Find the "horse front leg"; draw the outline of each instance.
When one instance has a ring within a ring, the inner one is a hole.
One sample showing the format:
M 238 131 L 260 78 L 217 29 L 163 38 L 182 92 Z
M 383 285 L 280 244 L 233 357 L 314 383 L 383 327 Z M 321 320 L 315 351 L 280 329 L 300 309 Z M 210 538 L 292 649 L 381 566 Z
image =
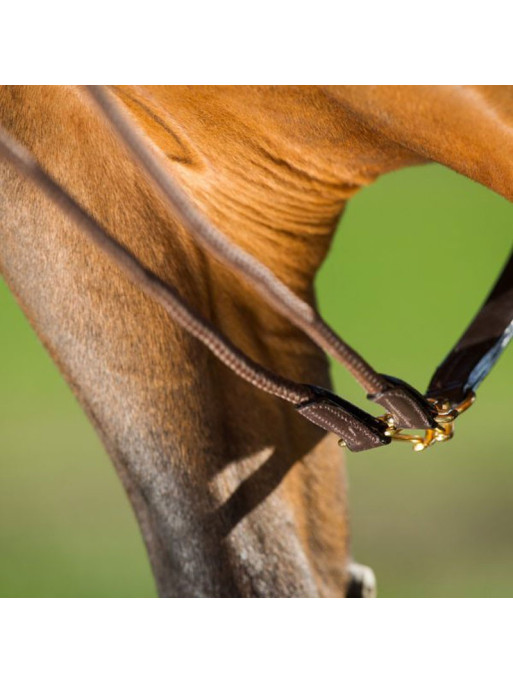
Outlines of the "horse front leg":
M 0 173 L 2 205 L 0 264 L 9 286 L 100 434 L 130 497 L 145 540 L 161 596 L 343 596 L 347 585 L 348 540 L 343 458 L 335 442 L 273 399 L 265 397 L 228 373 L 194 340 L 180 330 L 159 307 L 140 292 L 41 195 L 3 164 Z M 266 311 L 241 288 L 227 307 L 225 293 L 232 285 L 211 266 L 164 211 L 144 181 L 77 92 L 50 88 L 1 92 L 0 109 L 2 121 L 86 207 L 151 269 L 180 288 L 183 295 L 205 315 L 222 321 L 229 335 L 243 337 L 251 355 L 266 358 L 272 354 L 284 373 L 295 373 L 297 355 L 306 358 L 301 371 L 305 380 L 328 383 L 326 359 L 293 329 Z M 273 351 L 269 343 L 273 333 L 285 342 Z M 246 330 L 241 322 L 259 321 Z M 39 117 L 53 124 L 42 128 Z

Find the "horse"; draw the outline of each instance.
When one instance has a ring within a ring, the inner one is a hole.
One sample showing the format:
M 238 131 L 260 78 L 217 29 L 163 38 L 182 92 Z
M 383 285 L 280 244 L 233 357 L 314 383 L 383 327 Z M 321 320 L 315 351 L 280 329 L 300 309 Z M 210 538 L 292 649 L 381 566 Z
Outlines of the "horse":
M 338 597 L 355 594 L 355 581 L 364 595 L 372 594 L 372 577 L 351 561 L 344 459 L 335 439 L 293 412 L 289 406 L 254 389 L 228 371 L 74 228 L 73 222 L 9 165 L 0 163 L 2 203 L 0 270 L 24 311 L 100 435 L 134 507 L 161 596 Z M 212 87 L 116 86 L 109 93 L 136 123 L 148 141 L 165 155 L 170 171 L 201 212 L 237 244 L 264 263 L 297 295 L 315 307 L 314 276 L 324 259 L 347 201 L 385 172 L 435 160 L 512 199 L 511 125 L 513 90 L 507 87 L 393 86 Z M 170 215 L 160 195 L 111 130 L 88 95 L 79 87 L 1 87 L 0 124 L 33 153 L 48 172 L 149 270 L 174 287 L 197 310 L 254 359 L 295 380 L 330 387 L 327 358 L 309 338 L 265 302 L 241 278 L 196 245 L 178 216 Z

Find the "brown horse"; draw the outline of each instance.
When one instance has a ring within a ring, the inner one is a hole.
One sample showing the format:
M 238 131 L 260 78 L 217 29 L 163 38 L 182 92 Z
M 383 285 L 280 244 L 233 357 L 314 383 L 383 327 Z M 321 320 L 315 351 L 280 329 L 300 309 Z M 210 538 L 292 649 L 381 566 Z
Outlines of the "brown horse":
M 160 307 L 134 287 L 101 252 L 82 237 L 68 219 L 8 165 L 0 165 L 1 209 L 0 265 L 7 282 L 99 432 L 125 486 L 138 518 L 161 596 L 344 596 L 347 592 L 350 570 L 343 457 L 334 439 L 296 415 L 286 405 L 251 388 L 226 370 L 197 342 L 175 325 Z M 154 87 L 115 87 L 110 89 L 147 135 L 166 155 L 176 178 L 205 214 L 233 240 L 266 264 L 301 297 L 313 302 L 313 278 L 326 254 L 345 203 L 359 189 L 387 171 L 435 159 L 511 199 L 513 192 L 513 90 L 506 87 Z M 256 359 L 293 379 L 329 386 L 326 358 L 307 338 L 261 301 L 239 278 L 202 252 L 168 210 L 80 88 L 4 87 L 0 91 L 0 123 L 31 150 L 48 171 L 151 270 L 176 287 L 191 304 Z

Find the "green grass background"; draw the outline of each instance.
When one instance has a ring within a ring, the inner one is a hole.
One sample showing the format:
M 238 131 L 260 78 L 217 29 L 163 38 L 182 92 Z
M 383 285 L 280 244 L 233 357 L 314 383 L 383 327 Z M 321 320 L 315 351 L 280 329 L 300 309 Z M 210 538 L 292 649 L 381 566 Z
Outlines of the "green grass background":
M 351 202 L 317 282 L 321 310 L 339 332 L 378 368 L 424 388 L 433 370 L 475 313 L 510 249 L 513 208 L 505 200 L 454 173 L 435 165 L 394 172 L 363 191 Z M 0 596 L 154 596 L 155 588 L 135 520 L 115 473 L 94 432 L 5 287 L 0 285 Z M 417 455 L 404 444 L 348 457 L 354 556 L 377 572 L 380 596 L 513 596 L 513 387 L 513 352 L 510 348 L 483 385 L 476 405 L 458 421 L 456 439 Z M 337 389 L 347 398 L 373 411 L 345 370 L 333 368 Z

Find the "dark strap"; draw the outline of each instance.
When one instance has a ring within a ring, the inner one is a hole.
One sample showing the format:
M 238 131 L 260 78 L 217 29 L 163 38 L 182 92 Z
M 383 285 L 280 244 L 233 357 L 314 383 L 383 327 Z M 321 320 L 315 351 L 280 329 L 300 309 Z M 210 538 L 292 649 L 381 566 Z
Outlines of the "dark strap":
M 427 396 L 436 398 L 440 397 L 447 398 L 451 404 L 460 404 L 469 393 L 475 391 L 493 367 L 513 336 L 513 251 L 500 276 L 484 304 L 460 339 L 433 375 L 427 391 Z
M 105 88 L 101 86 L 87 86 L 87 90 L 130 152 L 149 177 L 172 213 L 180 218 L 181 223 L 202 246 L 232 269 L 240 273 L 270 305 L 306 334 L 321 348 L 346 367 L 371 397 L 384 406 L 397 418 L 397 424 L 407 428 L 427 428 L 433 424 L 432 409 L 417 391 L 412 391 L 407 383 L 391 384 L 387 378 L 373 369 L 371 365 L 339 336 L 308 303 L 300 299 L 294 292 L 263 264 L 237 245 L 233 243 L 194 206 L 172 176 L 172 168 L 148 144 L 132 121 L 128 118 Z
M 352 451 L 361 451 L 389 444 L 391 440 L 390 436 L 385 435 L 386 427 L 382 421 L 372 416 L 326 389 L 315 386 L 309 386 L 313 394 L 312 398 L 295 406 L 299 413 L 325 430 L 339 435 L 346 446 Z
M 343 363 L 369 392 L 368 398 L 384 406 L 390 413 L 386 421 L 376 418 L 325 389 L 294 382 L 275 373 L 252 360 L 187 304 L 176 290 L 147 269 L 127 249 L 108 234 L 103 227 L 39 166 L 28 150 L 15 141 L 0 126 L 0 154 L 31 180 L 74 221 L 78 228 L 99 246 L 136 285 L 165 308 L 175 321 L 212 351 L 228 368 L 258 388 L 292 403 L 300 414 L 319 426 L 338 435 L 352 451 L 360 451 L 388 444 L 399 428 L 422 428 L 431 433 L 424 445 L 436 439 L 437 424 L 447 422 L 447 409 L 440 413 L 432 400 L 448 399 L 455 407 L 483 380 L 513 335 L 513 254 L 483 307 L 451 353 L 435 373 L 425 398 L 411 386 L 395 378 L 377 373 L 323 321 L 307 303 L 303 302 L 263 265 L 231 242 L 190 205 L 187 199 L 148 149 L 108 95 L 96 87 L 91 92 L 134 155 L 141 163 L 171 208 L 177 212 L 186 227 L 207 249 L 244 275 L 274 307 L 310 336 L 317 344 Z
M 402 380 L 388 375 L 382 375 L 388 380 L 389 388 L 383 392 L 375 395 L 367 395 L 369 399 L 383 406 L 394 419 L 394 424 L 397 428 L 406 429 L 414 428 L 419 429 L 433 429 L 437 427 L 434 415 L 433 407 L 421 393 L 413 387 Z
M 239 376 L 257 388 L 291 403 L 304 416 L 317 425 L 336 434 L 354 451 L 369 449 L 388 443 L 391 439 L 385 436 L 386 426 L 357 407 L 337 397 L 328 391 L 285 378 L 262 366 L 249 357 L 191 307 L 174 288 L 146 268 L 133 254 L 114 238 L 49 175 L 40 166 L 28 150 L 17 142 L 0 126 L 0 155 L 34 183 L 47 197 L 72 219 L 77 228 L 102 250 L 125 274 L 139 288 L 164 308 L 174 321 L 205 345 L 218 359 Z

